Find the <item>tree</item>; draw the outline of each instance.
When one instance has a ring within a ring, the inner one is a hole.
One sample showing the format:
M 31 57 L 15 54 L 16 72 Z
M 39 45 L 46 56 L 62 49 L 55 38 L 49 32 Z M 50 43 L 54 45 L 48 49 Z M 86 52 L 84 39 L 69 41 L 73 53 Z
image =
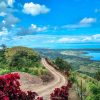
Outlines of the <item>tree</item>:
M 14 47 L 12 48 L 7 49 L 5 53 L 5 57 L 7 61 L 8 65 L 12 67 L 13 65 L 13 67 L 17 67 L 19 69 L 23 67 L 29 67 L 33 66 L 37 63 L 40 62 L 40 57 L 37 53 L 33 51 L 34 50 L 26 47 Z
M 96 71 L 95 77 L 99 82 L 100 80 L 100 69 L 97 73 Z
M 7 45 L 2 44 L 1 47 L 3 49 L 0 49 L 0 63 L 5 63 L 6 62 L 5 55 L 4 54 L 7 47 L 5 46 Z
M 69 70 L 71 69 L 71 65 L 67 62 L 65 61 L 61 58 L 57 57 L 55 61 L 55 63 L 60 70 L 70 71 Z

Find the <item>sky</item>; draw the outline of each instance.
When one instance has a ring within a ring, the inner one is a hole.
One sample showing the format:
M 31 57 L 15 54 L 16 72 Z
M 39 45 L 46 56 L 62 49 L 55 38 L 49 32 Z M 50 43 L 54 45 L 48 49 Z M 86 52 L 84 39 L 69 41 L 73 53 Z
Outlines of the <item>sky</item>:
M 34 48 L 100 48 L 100 1 L 98 0 L 0 0 L 0 44 L 5 44 L 9 47 L 16 46 L 26 46 Z

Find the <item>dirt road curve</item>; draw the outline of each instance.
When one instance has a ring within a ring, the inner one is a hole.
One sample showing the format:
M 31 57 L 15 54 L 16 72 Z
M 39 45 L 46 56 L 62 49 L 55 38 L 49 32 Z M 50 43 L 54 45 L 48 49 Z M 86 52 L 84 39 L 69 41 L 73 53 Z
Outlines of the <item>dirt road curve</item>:
M 42 63 L 54 76 L 54 80 L 45 86 L 45 85 L 37 88 L 36 91 L 40 96 L 43 96 L 44 100 L 49 100 L 50 93 L 56 88 L 58 87 L 58 88 L 65 84 L 66 82 L 66 80 L 64 76 L 56 70 L 50 65 L 48 64 L 44 58 L 42 58 Z
M 50 100 L 50 95 L 53 91 L 55 88 L 59 88 L 60 87 L 66 83 L 66 80 L 64 76 L 56 70 L 50 65 L 49 65 L 45 59 L 43 57 L 41 61 L 41 62 L 44 66 L 49 71 L 51 72 L 54 78 L 51 82 L 45 83 L 46 84 L 41 83 L 41 80 L 35 76 L 35 77 L 33 76 L 30 76 L 29 74 L 25 73 L 20 73 L 21 79 L 20 78 L 21 85 L 21 89 L 25 91 L 34 91 L 38 93 L 40 97 L 41 96 L 42 96 L 44 100 Z M 35 83 L 32 81 L 33 79 L 34 78 L 32 77 L 36 78 L 34 79 Z
M 55 88 L 59 88 L 60 87 L 66 83 L 66 81 L 65 77 L 51 66 L 50 66 L 44 58 L 42 58 L 41 62 L 46 68 L 47 69 L 51 72 L 54 77 L 54 81 L 53 79 L 52 81 L 47 83 L 48 84 L 43 84 L 42 79 L 41 81 L 40 77 L 31 75 L 27 73 L 23 73 L 21 72 L 19 73 L 21 77 L 20 81 L 21 85 L 21 86 L 20 88 L 24 91 L 31 91 L 35 92 L 34 91 L 38 93 L 40 97 L 41 95 L 44 99 L 45 100 L 50 100 L 50 97 L 49 97 L 51 93 L 52 93 Z M 75 90 L 71 89 L 69 92 L 69 100 L 80 100 L 78 96 L 79 95 L 77 95 Z

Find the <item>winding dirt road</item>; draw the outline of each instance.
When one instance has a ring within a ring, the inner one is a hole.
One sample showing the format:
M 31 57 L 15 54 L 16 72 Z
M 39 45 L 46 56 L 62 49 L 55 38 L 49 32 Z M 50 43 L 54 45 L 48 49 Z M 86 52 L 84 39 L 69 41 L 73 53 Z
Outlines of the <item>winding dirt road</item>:
M 42 58 L 41 62 L 48 71 L 51 72 L 54 78 L 52 81 L 47 83 L 43 84 L 42 79 L 41 81 L 40 77 L 36 76 L 38 77 L 29 74 L 27 73 L 21 72 L 19 73 L 21 77 L 20 81 L 21 85 L 21 89 L 25 91 L 33 91 L 34 93 L 34 89 L 39 95 L 40 96 L 42 96 L 44 100 L 50 100 L 50 95 L 56 87 L 57 88 L 58 88 L 65 84 L 67 81 L 63 75 L 52 67 L 52 66 L 48 64 L 46 60 L 43 58 Z M 80 100 L 78 95 L 77 94 L 75 90 L 73 90 L 73 87 L 69 92 L 69 100 Z
M 41 82 L 40 80 L 40 84 L 34 84 L 34 82 L 30 84 L 29 80 L 30 81 L 31 81 L 31 77 L 35 77 L 33 76 L 28 75 L 30 74 L 25 73 L 21 74 L 23 73 L 20 73 L 21 77 L 21 89 L 27 91 L 34 91 L 35 89 L 35 93 L 36 92 L 40 95 L 38 96 L 42 96 L 44 100 L 50 100 L 50 95 L 53 91 L 55 88 L 59 88 L 60 87 L 66 83 L 66 79 L 65 78 L 61 73 L 56 70 L 50 65 L 49 65 L 45 59 L 43 58 L 42 57 L 41 62 L 48 71 L 52 73 L 50 74 L 52 74 L 54 78 L 51 82 L 45 83 L 46 84 L 41 83 Z
M 37 89 L 36 90 L 37 93 L 41 96 L 43 96 L 44 100 L 51 100 L 49 98 L 51 97 L 49 97 L 52 92 L 55 88 L 59 88 L 60 87 L 66 83 L 66 80 L 64 76 L 56 70 L 50 65 L 49 65 L 45 59 L 43 57 L 41 61 L 45 68 L 49 70 L 53 75 L 54 76 L 54 80 L 45 86 L 45 85 L 40 87 Z

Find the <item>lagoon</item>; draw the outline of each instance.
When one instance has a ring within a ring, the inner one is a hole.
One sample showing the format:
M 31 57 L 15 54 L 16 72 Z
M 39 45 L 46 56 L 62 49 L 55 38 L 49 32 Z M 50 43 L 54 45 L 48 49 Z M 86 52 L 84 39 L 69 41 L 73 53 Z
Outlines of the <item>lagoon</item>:
M 87 53 L 83 55 L 91 57 L 90 59 L 93 60 L 100 61 L 100 51 L 84 51 Z

